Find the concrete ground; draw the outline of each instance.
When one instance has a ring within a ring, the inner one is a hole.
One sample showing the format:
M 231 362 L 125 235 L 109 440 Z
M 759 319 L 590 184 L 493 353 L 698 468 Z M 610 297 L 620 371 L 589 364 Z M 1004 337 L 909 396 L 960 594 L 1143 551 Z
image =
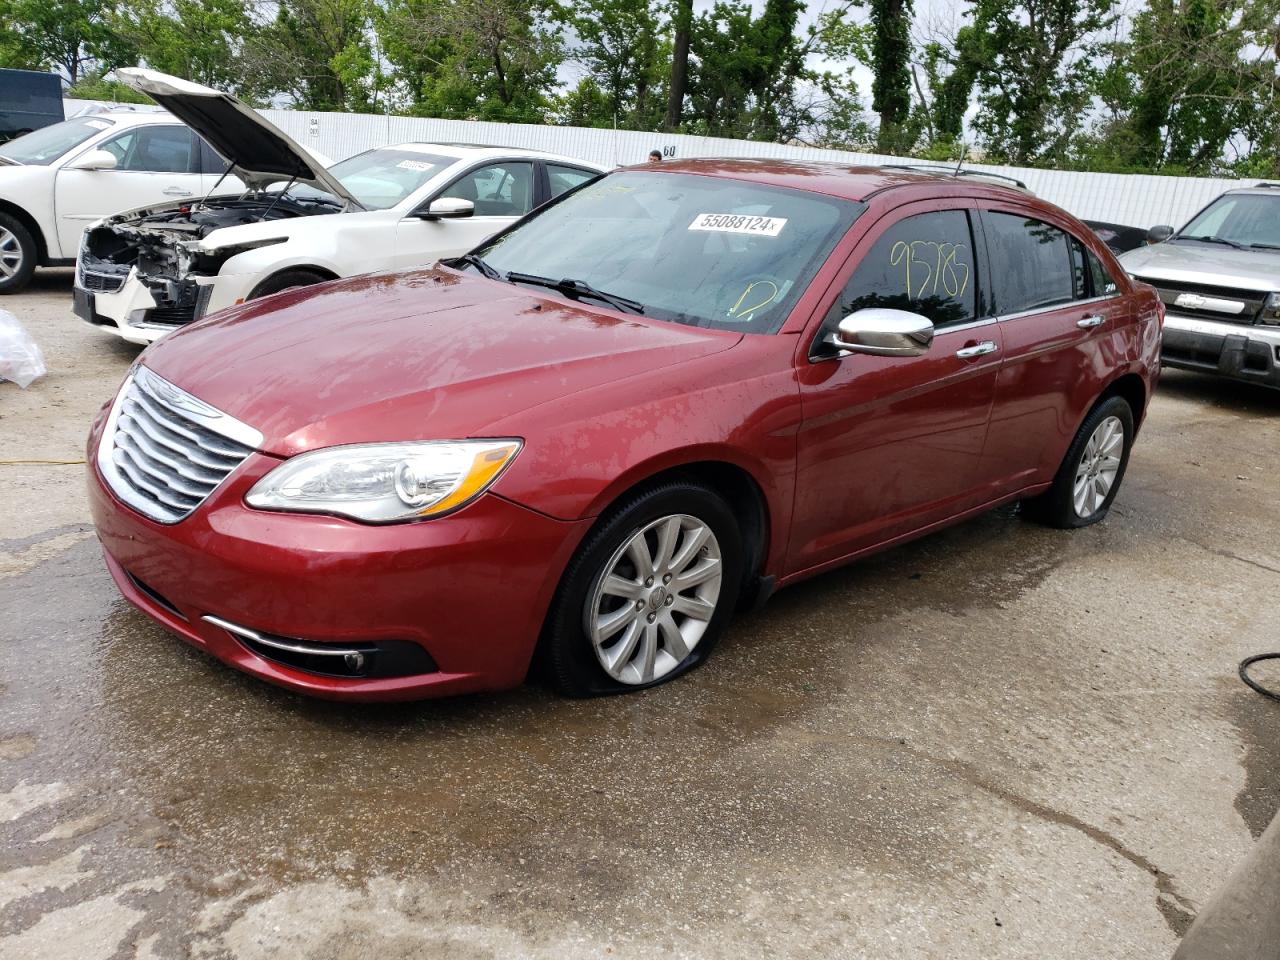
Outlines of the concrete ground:
M 0 386 L 0 959 L 590 957 L 1163 958 L 1280 805 L 1280 707 L 1253 694 L 1234 675 L 1239 658 L 1280 646 L 1280 397 L 1189 374 L 1168 372 L 1109 520 L 1079 533 L 1045 530 L 1003 510 L 779 594 L 762 612 L 739 620 L 706 669 L 644 695 L 582 702 L 562 701 L 539 689 L 390 708 L 313 703 L 235 673 L 171 637 L 122 602 L 106 574 L 88 523 L 80 461 L 88 419 L 112 393 L 137 351 L 71 318 L 68 273 L 42 272 L 31 292 L 0 299 L 42 343 L 51 373 L 26 391 Z

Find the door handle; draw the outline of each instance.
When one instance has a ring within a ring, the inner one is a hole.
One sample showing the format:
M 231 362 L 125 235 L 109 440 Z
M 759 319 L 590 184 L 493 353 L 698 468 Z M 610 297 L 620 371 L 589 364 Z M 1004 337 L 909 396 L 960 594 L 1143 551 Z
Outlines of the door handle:
M 1087 316 L 1077 321 L 1077 326 L 1084 329 L 1093 328 L 1099 326 L 1105 322 L 1105 317 L 1101 315 Z
M 183 188 L 176 186 L 171 186 L 166 188 L 162 191 L 164 195 L 171 196 L 176 196 L 187 197 L 192 195 L 192 192 Z
M 996 352 L 998 348 L 994 341 L 986 340 L 970 346 L 965 347 L 956 351 L 956 358 L 969 359 Z

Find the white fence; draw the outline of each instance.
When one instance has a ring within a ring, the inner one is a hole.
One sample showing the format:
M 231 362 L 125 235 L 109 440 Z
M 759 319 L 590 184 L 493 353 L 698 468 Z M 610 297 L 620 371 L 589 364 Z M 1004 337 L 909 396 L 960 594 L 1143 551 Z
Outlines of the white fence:
M 755 157 L 823 160 L 866 165 L 914 162 L 908 158 L 696 136 L 601 129 L 268 109 L 261 113 L 299 142 L 338 161 L 371 147 L 409 141 L 452 142 L 538 149 L 608 165 L 642 163 L 651 149 L 669 148 L 678 157 Z M 1107 221 L 1146 228 L 1161 222 L 1180 226 L 1203 206 L 1227 189 L 1257 182 L 1226 179 L 1085 173 L 974 164 L 965 164 L 971 169 L 995 172 L 1024 181 L 1032 192 L 1084 219 Z M 68 117 L 84 103 L 68 100 Z

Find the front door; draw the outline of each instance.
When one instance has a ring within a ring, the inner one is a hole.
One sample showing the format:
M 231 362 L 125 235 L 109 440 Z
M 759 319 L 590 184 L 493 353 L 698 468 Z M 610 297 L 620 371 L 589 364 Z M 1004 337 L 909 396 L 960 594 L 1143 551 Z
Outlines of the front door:
M 985 479 L 980 466 L 1001 355 L 1000 329 L 985 306 L 978 275 L 984 260 L 975 249 L 971 204 L 961 200 L 918 203 L 894 211 L 874 226 L 854 251 L 842 290 L 828 311 L 808 357 L 802 354 L 798 368 L 803 411 L 798 443 L 798 471 L 788 567 L 789 574 L 825 564 L 949 517 L 979 503 Z M 820 342 L 842 317 L 871 306 L 904 309 L 926 316 L 935 324 L 935 338 L 926 353 L 917 357 L 887 357 L 856 353 L 838 356 Z
M 454 219 L 427 220 L 411 217 L 402 220 L 397 229 L 395 268 L 406 268 L 427 265 L 439 259 L 457 256 L 467 252 L 529 212 L 533 208 L 535 199 L 535 169 L 531 161 L 502 161 L 482 166 L 465 174 L 440 192 L 439 196 L 470 200 L 475 206 L 474 216 Z
M 114 169 L 93 171 L 62 169 L 56 174 L 55 199 L 58 240 L 64 258 L 76 257 L 82 231 L 97 219 L 140 207 L 200 196 L 203 187 L 197 138 L 186 125 L 169 123 L 131 127 L 93 147 L 116 155 L 117 165 Z

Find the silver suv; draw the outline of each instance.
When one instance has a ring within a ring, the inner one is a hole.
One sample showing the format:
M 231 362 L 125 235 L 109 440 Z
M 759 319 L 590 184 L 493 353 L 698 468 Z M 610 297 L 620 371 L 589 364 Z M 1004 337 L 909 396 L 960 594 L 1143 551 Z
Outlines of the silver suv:
M 1161 361 L 1166 365 L 1215 373 L 1232 378 L 1280 388 L 1280 183 L 1228 191 L 1213 201 L 1180 230 L 1165 226 L 1152 227 L 1148 234 L 1148 245 L 1121 255 L 1119 259 L 1131 276 L 1155 287 L 1167 308 Z

